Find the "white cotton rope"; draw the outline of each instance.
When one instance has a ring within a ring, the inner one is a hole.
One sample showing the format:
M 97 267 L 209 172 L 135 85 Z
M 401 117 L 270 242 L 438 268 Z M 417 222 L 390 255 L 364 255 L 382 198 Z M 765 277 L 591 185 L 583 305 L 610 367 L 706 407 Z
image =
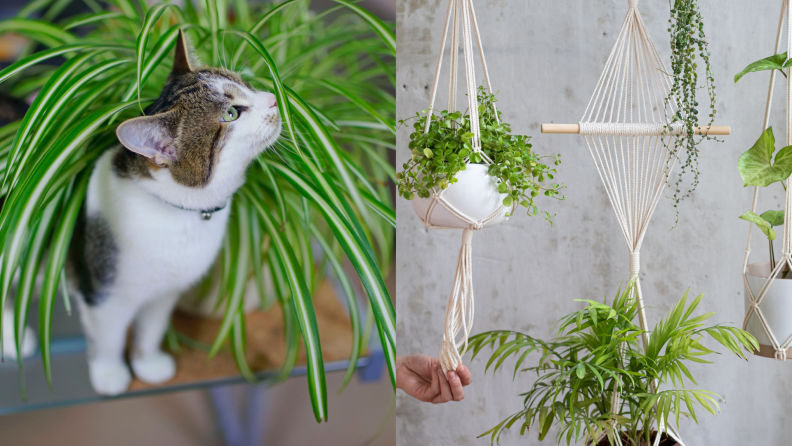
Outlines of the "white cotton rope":
M 474 299 L 472 277 L 472 242 L 473 230 L 465 229 L 463 233 L 461 246 L 457 264 L 454 285 L 448 303 L 445 315 L 444 334 L 439 359 L 444 372 L 455 370 L 463 363 L 459 350 L 463 346 L 463 353 L 467 346 L 468 337 L 472 327 L 474 312 Z M 456 342 L 456 338 L 460 331 L 463 331 L 462 339 Z
M 435 187 L 425 214 L 418 216 L 427 227 L 433 229 L 460 229 L 456 227 L 439 226 L 432 223 L 432 215 L 437 206 L 441 206 L 447 210 L 465 225 L 455 276 L 454 284 L 447 306 L 444 323 L 444 333 L 440 356 L 441 366 L 446 373 L 457 368 L 463 362 L 458 349 L 467 347 L 468 336 L 472 327 L 474 312 L 474 303 L 472 283 L 472 237 L 473 231 L 482 229 L 488 223 L 508 210 L 512 215 L 519 204 L 515 201 L 510 208 L 502 206 L 482 220 L 476 220 L 455 208 L 444 196 L 445 191 Z M 451 33 L 450 68 L 448 98 L 448 113 L 456 111 L 456 100 L 458 85 L 458 64 L 459 42 L 461 38 L 468 100 L 468 113 L 473 137 L 471 143 L 472 151 L 480 155 L 484 165 L 492 164 L 492 160 L 481 150 L 481 137 L 474 65 L 473 38 L 474 33 L 482 64 L 487 92 L 493 93 L 474 10 L 472 0 L 449 0 L 444 24 L 443 33 L 430 95 L 430 101 L 424 132 L 429 133 L 439 81 L 447 35 L 450 27 Z M 492 108 L 498 123 L 497 110 L 493 103 Z M 455 339 L 462 331 L 460 340 Z
M 782 258 L 773 269 L 758 293 L 754 295 L 747 278 L 747 271 L 751 249 L 752 223 L 749 227 L 748 242 L 746 247 L 742 273 L 746 290 L 750 304 L 745 316 L 742 329 L 746 329 L 750 318 L 755 314 L 769 340 L 774 351 L 774 358 L 779 361 L 785 361 L 787 357 L 787 351 L 792 343 L 792 334 L 783 343 L 779 342 L 768 323 L 761 308 L 761 304 L 777 276 L 787 267 L 792 269 L 792 226 L 789 215 L 792 208 L 792 194 L 788 178 L 785 197 L 785 214 L 782 247 Z M 789 6 L 789 0 L 783 0 L 781 10 L 775 46 L 775 53 L 779 53 L 784 20 L 787 22 L 787 45 L 788 51 L 792 50 L 792 11 Z M 787 109 L 786 113 L 787 127 L 787 145 L 792 145 L 792 85 L 788 81 L 787 86 Z M 773 89 L 776 77 L 776 71 L 772 69 L 763 125 L 763 131 L 767 129 L 769 125 Z M 755 213 L 758 196 L 758 187 L 754 187 L 754 191 L 751 210 Z M 787 69 L 787 77 L 791 71 Z
M 675 112 L 676 104 L 669 95 L 671 88 L 666 68 L 637 8 L 637 0 L 628 0 L 628 11 L 619 34 L 580 122 L 580 133 L 584 138 L 628 246 L 630 277 L 635 283 L 630 298 L 636 301 L 643 345 L 647 347 L 649 340 L 648 327 L 640 282 L 640 249 L 650 220 L 666 186 L 666 175 L 674 166 L 677 160 L 676 137 L 686 132 L 681 123 L 668 124 Z M 619 414 L 620 389 L 615 385 L 611 397 L 611 413 Z M 658 434 L 653 444 L 658 445 L 663 431 L 663 420 L 658 418 Z M 669 425 L 666 433 L 684 446 L 675 430 Z M 622 444 L 620 437 L 616 431 L 615 440 L 618 445 Z M 656 382 L 651 382 L 651 392 L 656 392 Z M 616 429 L 615 421 L 610 428 Z

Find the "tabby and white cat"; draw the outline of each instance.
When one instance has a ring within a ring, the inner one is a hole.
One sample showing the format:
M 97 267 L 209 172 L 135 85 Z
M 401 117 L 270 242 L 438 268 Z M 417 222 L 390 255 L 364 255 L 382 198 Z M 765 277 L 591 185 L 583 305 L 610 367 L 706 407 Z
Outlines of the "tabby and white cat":
M 175 54 L 174 68 L 159 98 L 146 111 L 145 116 L 124 121 L 115 131 L 122 146 L 107 152 L 99 160 L 92 174 L 81 220 L 76 228 L 70 255 L 70 271 L 87 341 L 90 381 L 96 392 L 106 395 L 120 394 L 127 389 L 132 377 L 124 358 L 127 330 L 134 323 L 134 336 L 131 348 L 131 368 L 137 378 L 149 383 L 159 383 L 169 380 L 175 373 L 175 361 L 160 348 L 173 309 L 180 295 L 206 274 L 220 250 L 229 215 L 232 196 L 243 183 L 248 165 L 280 136 L 281 120 L 274 94 L 254 90 L 235 73 L 219 68 L 198 68 L 184 35 L 180 33 Z

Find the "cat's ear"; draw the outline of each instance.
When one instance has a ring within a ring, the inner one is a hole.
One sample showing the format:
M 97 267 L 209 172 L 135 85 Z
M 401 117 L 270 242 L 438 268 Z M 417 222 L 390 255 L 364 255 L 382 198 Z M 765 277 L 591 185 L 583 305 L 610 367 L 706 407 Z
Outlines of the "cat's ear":
M 116 131 L 117 138 L 128 150 L 146 157 L 158 166 L 167 167 L 176 161 L 177 154 L 173 140 L 168 129 L 169 116 L 170 112 L 149 116 L 144 116 L 127 120 L 120 124 Z
M 183 30 L 180 29 L 176 45 L 173 69 L 170 75 L 171 79 L 193 71 L 198 67 L 193 55 L 194 51 L 190 43 Z

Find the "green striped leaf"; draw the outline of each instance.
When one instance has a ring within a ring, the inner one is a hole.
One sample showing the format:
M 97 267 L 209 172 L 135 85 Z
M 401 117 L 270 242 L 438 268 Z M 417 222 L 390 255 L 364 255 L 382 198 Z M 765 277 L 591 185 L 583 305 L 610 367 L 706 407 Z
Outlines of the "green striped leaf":
M 292 298 L 303 336 L 307 356 L 309 391 L 316 420 L 322 422 L 327 420 L 327 394 L 322 353 L 315 313 L 311 295 L 307 287 L 291 247 L 286 245 L 274 221 L 254 197 L 250 196 L 250 200 L 258 212 L 265 227 L 271 238 L 274 249 L 278 251 L 291 290 Z

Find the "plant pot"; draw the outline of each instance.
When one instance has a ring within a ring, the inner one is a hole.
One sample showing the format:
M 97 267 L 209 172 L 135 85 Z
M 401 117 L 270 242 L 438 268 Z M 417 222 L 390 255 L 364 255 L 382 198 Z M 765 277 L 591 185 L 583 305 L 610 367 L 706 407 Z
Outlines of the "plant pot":
M 679 446 L 679 444 L 673 439 L 663 432 L 659 445 L 662 446 Z M 597 444 L 597 446 L 611 446 L 607 438 L 607 437 L 600 440 Z M 649 445 L 640 445 L 645 446 L 653 445 L 656 437 L 656 431 L 652 431 L 650 438 L 651 438 Z M 626 434 L 622 433 L 622 444 L 629 444 Z M 586 446 L 591 446 L 592 441 L 588 441 Z
M 788 274 L 786 279 L 782 278 L 783 273 L 779 273 L 767 291 L 764 298 L 759 306 L 768 325 L 779 343 L 783 343 L 792 333 L 792 273 Z M 760 322 L 755 311 L 749 319 L 745 329 L 755 337 L 760 345 L 760 350 L 756 352 L 757 355 L 771 358 L 775 358 L 775 350 Z M 754 296 L 758 294 L 771 272 L 770 262 L 760 262 L 748 265 L 746 272 L 747 281 Z M 750 300 L 746 289 L 745 302 L 746 314 L 750 306 Z M 792 348 L 787 350 L 787 355 L 792 355 Z
M 465 170 L 461 171 L 456 175 L 457 181 L 441 192 L 441 197 L 457 211 L 475 222 L 480 222 L 490 216 L 500 208 L 503 200 L 508 195 L 499 193 L 497 189 L 498 179 L 488 174 L 488 166 L 481 164 L 468 164 Z M 424 221 L 432 200 L 431 198 L 414 198 L 413 203 L 413 209 L 420 219 L 426 223 L 436 226 L 465 229 L 471 228 L 471 224 L 453 213 L 441 203 L 437 203 L 429 216 L 429 222 Z M 497 225 L 506 221 L 511 208 L 507 208 L 486 223 L 481 227 L 489 227 Z

